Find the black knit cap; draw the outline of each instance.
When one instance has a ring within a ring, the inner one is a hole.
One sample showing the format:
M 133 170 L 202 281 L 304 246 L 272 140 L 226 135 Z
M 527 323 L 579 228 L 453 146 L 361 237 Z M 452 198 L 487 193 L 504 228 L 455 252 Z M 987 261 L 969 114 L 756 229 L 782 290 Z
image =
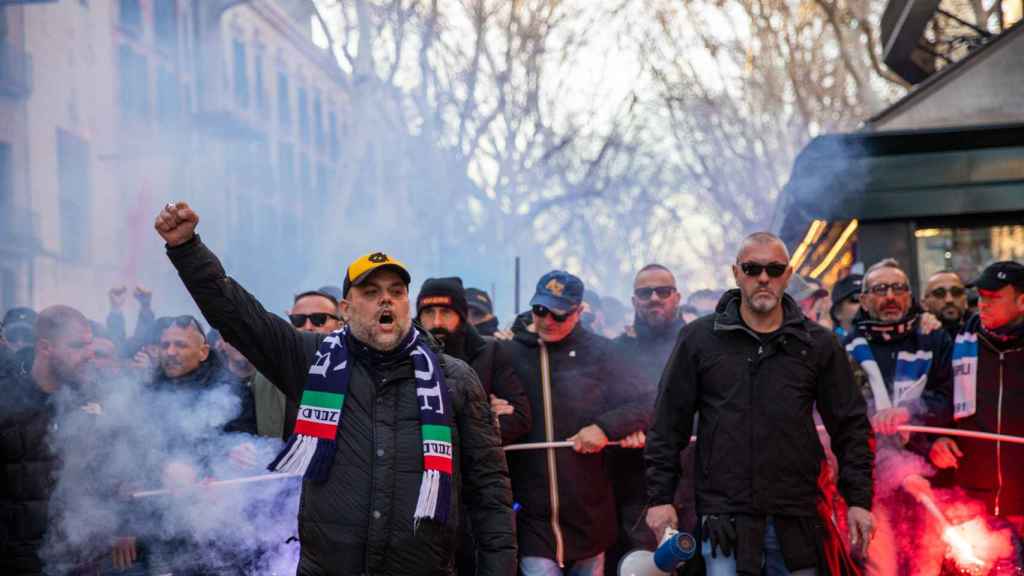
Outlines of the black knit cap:
M 464 322 L 468 313 L 468 306 L 462 281 L 460 277 L 447 277 L 443 278 L 428 278 L 423 284 L 417 298 L 417 317 L 426 308 L 433 306 L 443 306 L 453 309 Z

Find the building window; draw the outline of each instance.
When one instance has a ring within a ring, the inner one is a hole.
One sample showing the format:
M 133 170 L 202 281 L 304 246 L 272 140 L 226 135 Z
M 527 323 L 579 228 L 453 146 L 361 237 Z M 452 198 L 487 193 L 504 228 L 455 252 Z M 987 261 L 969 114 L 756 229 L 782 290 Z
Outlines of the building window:
M 178 35 L 178 13 L 176 4 L 176 0 L 154 0 L 154 24 L 156 40 L 159 47 L 173 53 L 177 49 Z
M 291 119 L 290 100 L 290 91 L 288 78 L 284 72 L 278 72 L 277 85 L 277 96 L 278 118 L 280 126 L 285 127 L 290 126 Z
M 249 83 L 246 56 L 246 50 L 245 46 L 241 41 L 236 39 L 233 43 L 234 90 L 236 102 L 243 107 L 248 107 L 249 103 Z
M 140 0 L 119 0 L 119 22 L 121 27 L 128 31 L 138 34 L 142 32 L 142 12 L 140 4 Z
M 336 115 L 333 109 L 329 114 L 328 123 L 330 152 L 331 158 L 335 161 L 337 161 L 339 156 L 339 143 L 338 139 Z
M 314 96 L 312 111 L 315 142 L 318 151 L 322 152 L 322 148 L 324 144 L 324 135 L 322 113 L 322 105 L 320 93 L 319 93 Z
M 264 66 L 262 50 L 258 49 L 254 51 L 254 90 L 257 110 L 265 111 L 267 107 L 266 96 L 266 90 L 263 66 Z
M 145 57 L 135 52 L 130 46 L 122 44 L 119 49 L 119 92 L 122 109 L 130 115 L 138 117 L 146 117 L 149 112 L 149 98 L 148 89 L 149 79 L 147 61 Z
M 157 102 L 157 113 L 158 121 L 164 125 L 172 125 L 179 119 L 180 111 L 180 91 L 177 79 L 169 70 L 161 67 L 158 71 L 157 76 L 157 90 L 156 94 Z
M 67 131 L 57 129 L 57 139 L 60 219 L 61 229 L 61 253 L 64 258 L 74 261 L 82 261 L 88 252 L 89 229 L 91 205 L 91 194 L 88 158 L 89 154 L 88 144 Z
M 297 90 L 297 110 L 299 129 L 299 136 L 300 142 L 305 143 L 309 142 L 309 123 L 306 92 L 305 88 L 299 87 Z
M 983 269 L 995 261 L 1014 260 L 1019 261 L 1024 260 L 1024 225 L 1006 223 L 999 225 L 964 228 L 920 228 L 915 230 L 919 278 L 923 286 L 931 275 L 938 271 L 947 270 L 956 271 L 966 283 L 978 277 Z

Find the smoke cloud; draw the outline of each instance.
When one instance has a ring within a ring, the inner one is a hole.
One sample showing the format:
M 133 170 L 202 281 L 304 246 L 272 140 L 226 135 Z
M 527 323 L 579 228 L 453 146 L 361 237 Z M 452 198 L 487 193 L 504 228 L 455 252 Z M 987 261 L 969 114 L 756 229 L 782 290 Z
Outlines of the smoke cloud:
M 48 566 L 63 574 L 62 568 L 91 561 L 108 564 L 114 537 L 135 537 L 150 569 L 190 566 L 251 568 L 255 574 L 293 573 L 298 553 L 296 526 L 299 480 L 292 478 L 215 488 L 202 486 L 203 478 L 222 480 L 266 473 L 261 464 L 269 462 L 282 444 L 276 440 L 221 432 L 223 425 L 237 415 L 241 402 L 228 386 L 199 391 L 154 389 L 137 379 L 126 378 L 99 383 L 89 392 L 62 390 L 55 399 L 58 414 L 51 440 L 60 462 L 51 503 L 51 523 L 42 555 Z M 246 442 L 254 447 L 248 457 L 257 467 L 244 466 L 228 455 Z M 171 494 L 132 498 L 134 492 L 170 487 Z

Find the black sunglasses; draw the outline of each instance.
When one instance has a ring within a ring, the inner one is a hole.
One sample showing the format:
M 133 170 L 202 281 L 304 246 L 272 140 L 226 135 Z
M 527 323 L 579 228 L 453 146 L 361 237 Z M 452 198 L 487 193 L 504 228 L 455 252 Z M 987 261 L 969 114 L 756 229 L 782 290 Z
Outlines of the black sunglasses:
M 656 287 L 644 287 L 635 289 L 634 294 L 637 298 L 644 301 L 649 300 L 655 292 L 660 299 L 664 300 L 668 298 L 676 292 L 676 288 L 672 286 L 660 286 Z
M 198 320 L 194 317 L 190 315 L 182 315 L 174 317 L 162 317 L 158 319 L 156 323 L 160 333 L 173 326 L 183 328 L 194 327 L 202 337 L 204 343 L 207 341 L 206 334 Z
M 534 305 L 532 308 L 532 313 L 541 318 L 549 316 L 556 322 L 561 323 L 566 321 L 576 310 L 575 308 L 563 314 L 557 314 L 544 306 Z
M 745 275 L 752 277 L 759 277 L 763 272 L 767 272 L 768 276 L 772 278 L 776 278 L 780 277 L 786 272 L 787 264 L 778 263 L 760 264 L 753 262 L 744 262 L 739 265 Z
M 337 316 L 329 313 L 315 313 L 311 314 L 289 314 L 289 318 L 294 327 L 299 328 L 305 326 L 307 319 L 311 322 L 313 326 L 318 327 L 325 325 L 328 319 L 339 320 L 341 319 Z
M 960 298 L 964 296 L 966 292 L 963 287 L 955 286 L 948 289 L 944 287 L 938 287 L 930 292 L 931 296 L 937 299 L 945 299 L 947 293 L 954 298 Z
M 910 290 L 910 286 L 906 283 L 898 283 L 882 283 L 871 286 L 867 291 L 868 291 L 877 296 L 884 296 L 891 290 L 894 295 L 900 295 L 908 293 Z

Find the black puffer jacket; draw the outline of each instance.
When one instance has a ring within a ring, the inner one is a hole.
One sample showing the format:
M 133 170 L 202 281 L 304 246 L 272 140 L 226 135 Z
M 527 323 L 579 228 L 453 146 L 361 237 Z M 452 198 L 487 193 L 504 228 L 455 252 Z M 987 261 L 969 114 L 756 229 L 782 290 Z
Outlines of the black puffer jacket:
M 578 325 L 570 335 L 560 342 L 545 345 L 550 365 L 550 403 L 545 404 L 541 372 L 541 346 L 537 335 L 524 330 L 517 331 L 510 345 L 514 365 L 529 397 L 534 425 L 523 442 L 562 441 L 591 424 L 599 426 L 612 441 L 647 427 L 652 399 L 636 393 L 641 388 L 635 375 L 626 368 L 610 341 Z M 606 470 L 606 453 L 580 455 L 569 448 L 509 452 L 509 462 L 516 499 L 523 506 L 516 516 L 521 554 L 570 562 L 595 556 L 610 546 L 617 537 L 615 504 L 610 480 Z M 552 495 L 557 496 L 557 507 L 552 500 Z M 554 462 L 554 470 L 549 469 L 549 462 Z
M 2 379 L 3 399 L 0 403 L 0 466 L 2 470 L 0 481 L 0 574 L 17 576 L 42 573 L 42 564 L 38 555 L 49 521 L 48 507 L 54 484 L 54 474 L 58 465 L 55 453 L 51 450 L 48 438 L 56 413 L 51 396 L 42 392 L 28 374 L 19 370 Z
M 1002 340 L 986 332 L 981 328 L 979 316 L 975 315 L 965 324 L 965 332 L 978 336 L 977 393 L 975 414 L 957 421 L 955 426 L 962 429 L 1019 436 L 1024 436 L 1024 418 L 1018 417 L 1024 410 L 1024 336 Z M 956 470 L 956 482 L 971 494 L 985 501 L 993 513 L 1005 515 L 1024 515 L 1024 446 L 963 438 L 954 438 L 964 455 Z
M 351 380 L 337 440 L 338 448 L 328 481 L 323 484 L 304 483 L 299 514 L 301 548 L 300 575 L 386 574 L 397 575 L 452 575 L 458 527 L 455 521 L 443 526 L 425 520 L 415 531 L 412 522 L 422 474 L 422 450 L 418 406 L 412 365 L 407 356 L 396 359 L 350 341 L 352 355 Z M 466 364 L 447 356 L 440 356 L 453 407 L 454 491 L 449 519 L 458 518 L 457 507 L 465 501 L 477 539 L 480 575 L 513 575 L 516 570 L 516 551 L 508 472 L 488 404 L 475 374 Z M 257 300 L 227 276 L 218 260 L 197 238 L 167 251 L 169 256 L 208 321 L 290 398 L 298 402 L 313 355 L 324 336 L 297 332 L 288 322 L 264 310 Z
M 661 381 L 654 423 L 648 434 L 646 451 L 648 494 L 650 505 L 672 504 L 679 472 L 679 451 L 689 443 L 694 412 L 698 412 L 696 507 L 698 514 L 744 514 L 804 517 L 816 515 L 819 476 L 824 454 L 811 412 L 816 404 L 830 436 L 832 448 L 839 461 L 839 489 L 850 505 L 870 509 L 872 500 L 873 437 L 863 397 L 855 385 L 845 351 L 828 330 L 806 319 L 790 296 L 783 297 L 784 319 L 781 329 L 770 335 L 757 336 L 740 318 L 740 290 L 732 290 L 723 295 L 714 315 L 703 317 L 683 328 Z
M 457 356 L 469 363 L 477 374 L 487 396 L 492 394 L 509 402 L 514 410 L 513 414 L 499 416 L 500 432 L 503 444 L 512 444 L 528 432 L 532 425 L 532 416 L 530 404 L 519 378 L 513 366 L 508 344 L 482 336 L 471 326 L 466 327 L 464 342 L 465 358 Z

